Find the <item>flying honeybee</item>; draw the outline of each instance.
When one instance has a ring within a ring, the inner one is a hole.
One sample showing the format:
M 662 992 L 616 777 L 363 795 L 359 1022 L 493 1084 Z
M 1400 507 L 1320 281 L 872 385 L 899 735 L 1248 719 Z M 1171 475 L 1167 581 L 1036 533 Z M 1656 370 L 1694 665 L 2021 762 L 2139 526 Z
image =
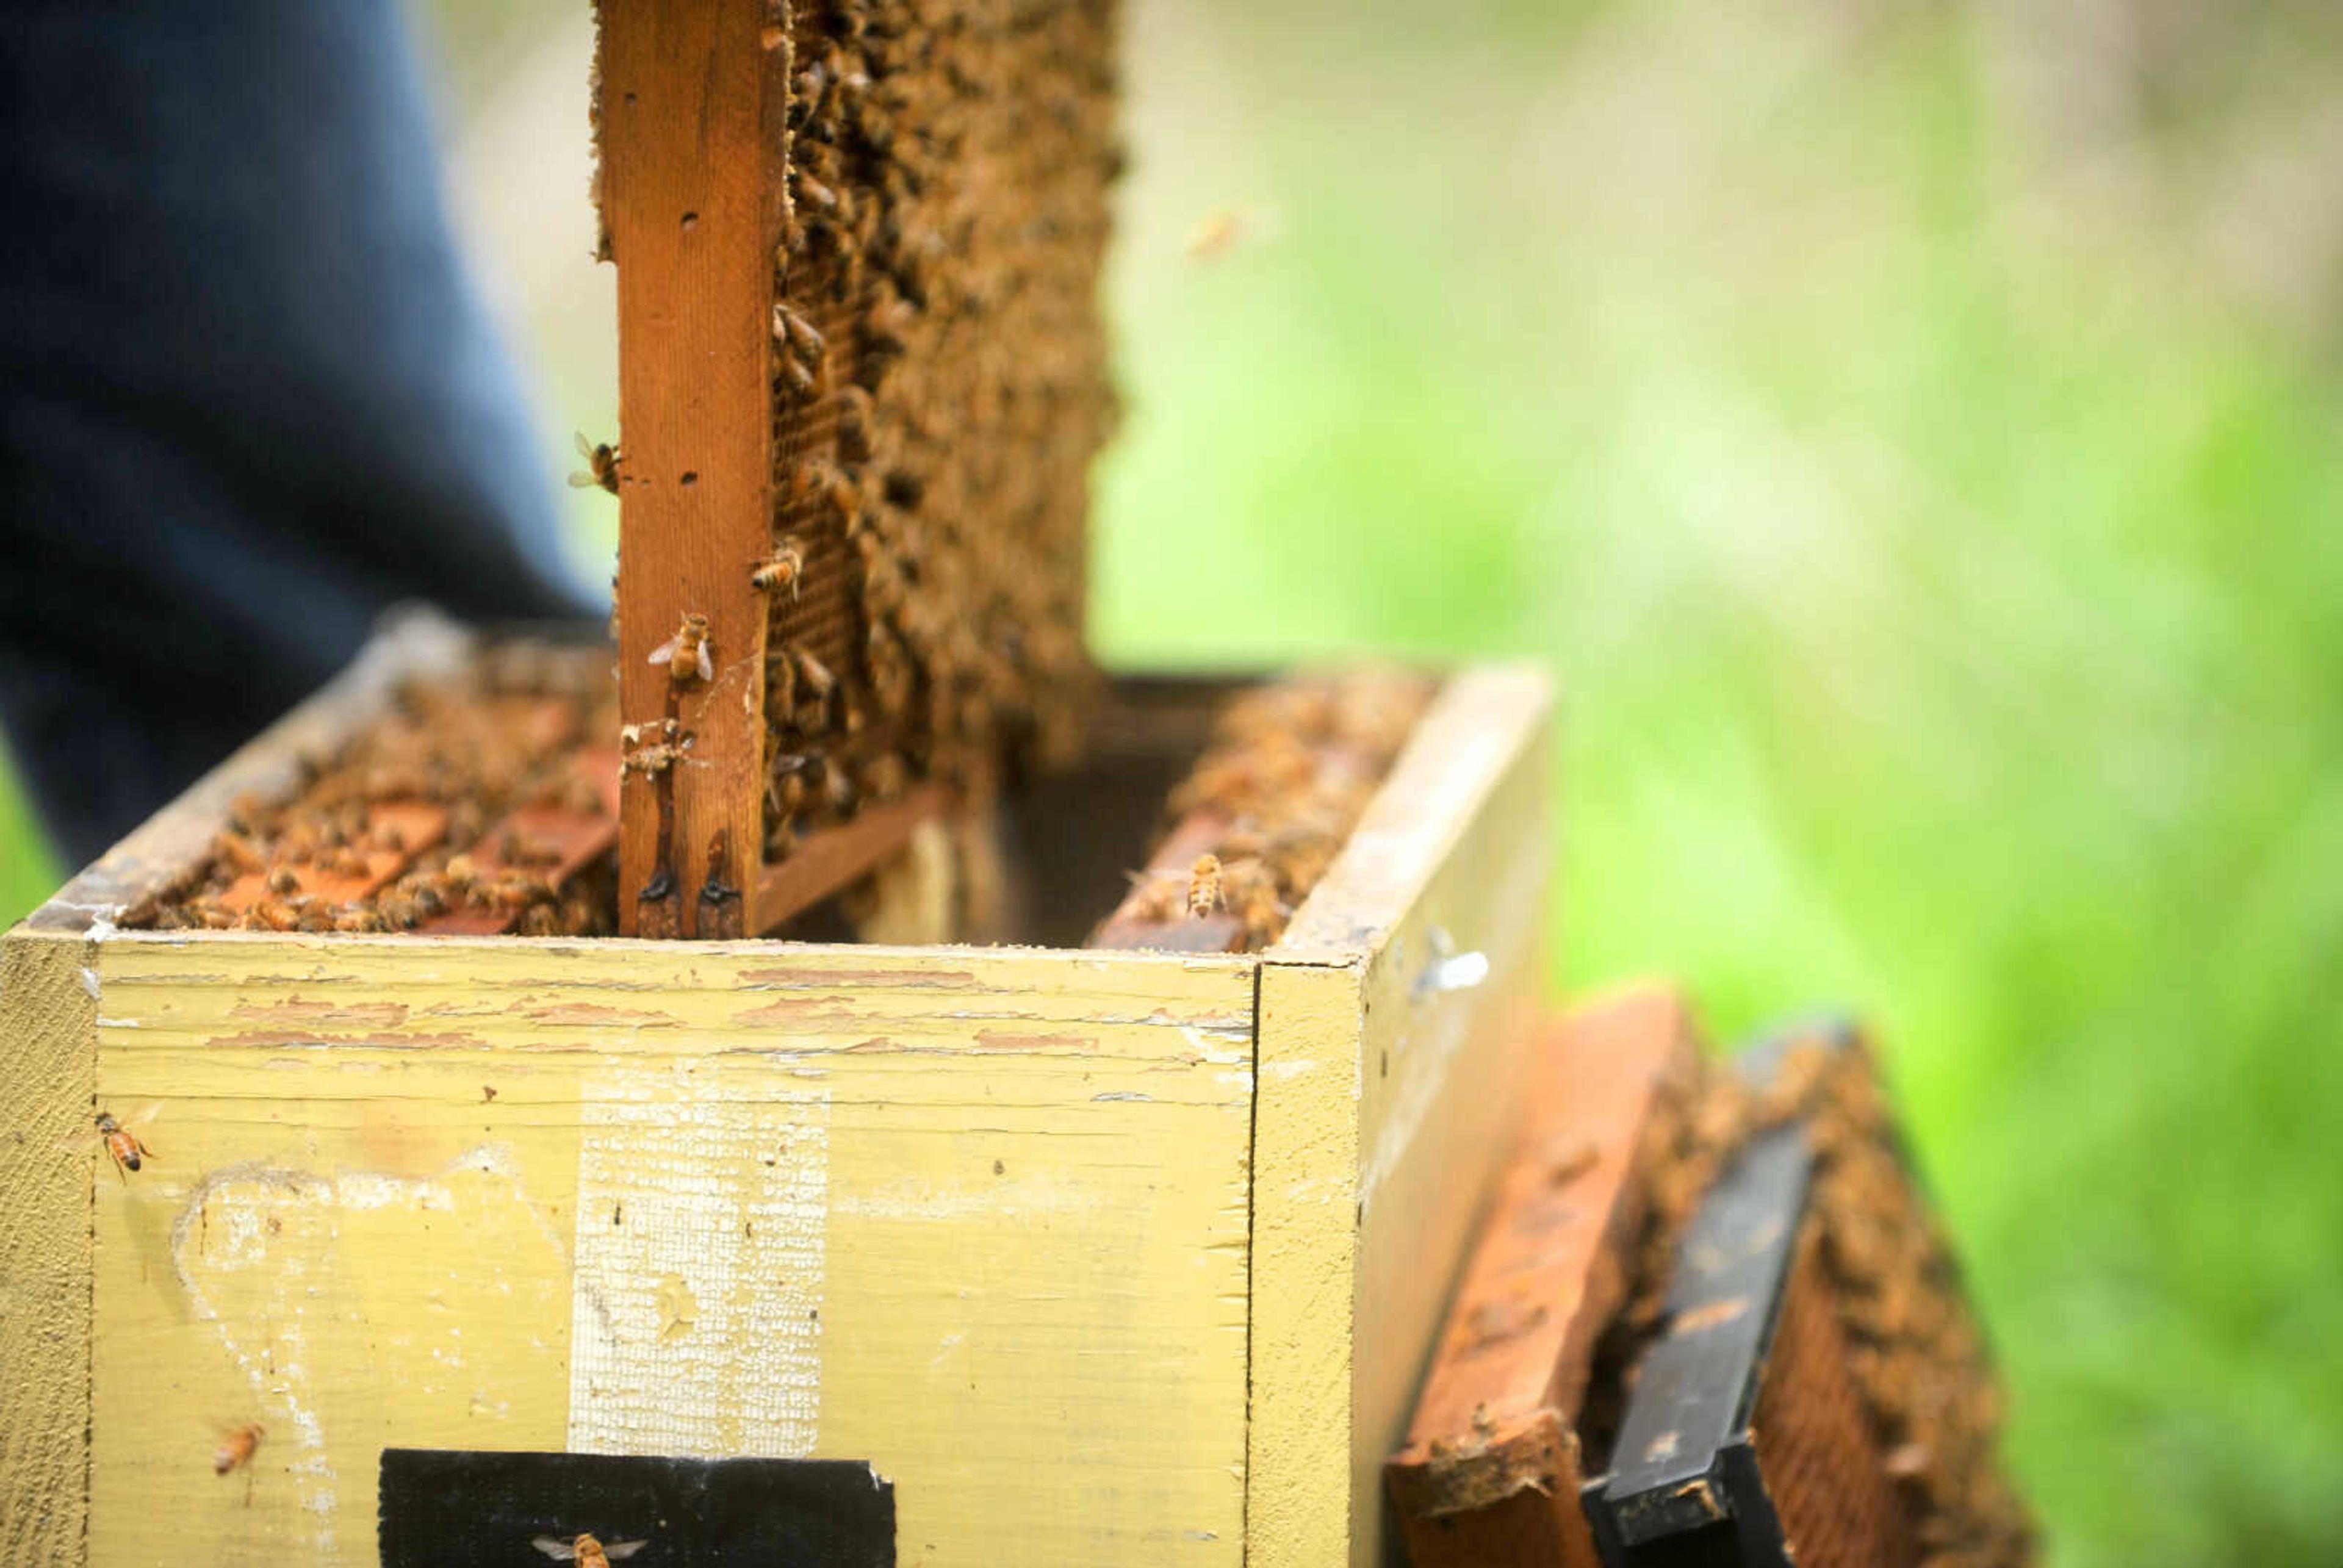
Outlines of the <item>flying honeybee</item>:
M 757 566 L 751 574 L 751 584 L 761 591 L 769 592 L 787 586 L 793 602 L 799 598 L 804 567 L 803 558 L 795 536 L 783 538 L 769 558 Z
M 230 1427 L 222 1426 L 213 1458 L 215 1474 L 224 1476 L 246 1464 L 251 1459 L 265 1435 L 265 1428 L 255 1422 Z
M 116 1166 L 118 1177 L 126 1183 L 126 1173 L 141 1171 L 144 1162 L 154 1158 L 154 1153 L 134 1129 L 145 1126 L 159 1113 L 160 1104 L 147 1106 L 125 1121 L 103 1110 L 96 1113 L 93 1129 L 66 1140 L 65 1148 L 80 1151 L 102 1147 Z
M 618 494 L 619 486 L 618 471 L 621 456 L 618 447 L 608 443 L 590 444 L 582 432 L 576 432 L 575 438 L 576 448 L 588 464 L 587 470 L 571 472 L 568 481 L 570 487 L 579 488 L 599 487 L 613 495 Z
M 713 681 L 715 668 L 709 645 L 709 622 L 704 614 L 687 612 L 677 633 L 649 654 L 649 664 L 669 666 L 671 679 L 678 684 L 686 684 L 695 678 L 703 681 Z
M 1187 898 L 1187 912 L 1191 918 L 1201 919 L 1219 909 L 1222 902 L 1221 862 L 1215 855 L 1207 853 L 1198 857 L 1192 869 Z
M 574 1562 L 581 1568 L 608 1568 L 611 1562 L 630 1557 L 649 1543 L 643 1540 L 613 1542 L 606 1545 L 591 1533 L 582 1532 L 568 1538 L 539 1535 L 532 1542 L 537 1550 L 556 1562 Z

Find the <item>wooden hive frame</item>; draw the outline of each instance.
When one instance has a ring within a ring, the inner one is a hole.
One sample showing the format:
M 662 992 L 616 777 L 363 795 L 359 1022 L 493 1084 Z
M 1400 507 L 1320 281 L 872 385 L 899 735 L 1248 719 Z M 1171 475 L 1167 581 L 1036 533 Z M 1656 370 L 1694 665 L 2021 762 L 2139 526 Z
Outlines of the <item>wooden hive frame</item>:
M 1452 678 L 1284 940 L 1262 954 L 119 930 L 121 913 L 184 870 L 243 791 L 280 792 L 384 707 L 397 681 L 468 658 L 465 638 L 422 620 L 387 636 L 341 680 L 239 753 L 0 940 L 0 1065 L 16 1104 L 0 1154 L 0 1556 L 14 1563 L 372 1563 L 376 1466 L 385 1446 L 820 1456 L 870 1461 L 895 1483 L 903 1563 L 1371 1563 L 1383 1548 L 1378 1465 L 1396 1443 L 1489 1171 L 1503 1152 L 1543 981 L 1548 689 L 1534 672 L 1490 668 Z M 99 1109 L 152 1102 L 156 1160 L 126 1181 L 100 1156 L 61 1148 Z M 246 1486 L 212 1474 L 210 1422 L 267 1426 Z
M 1100 0 L 1045 6 L 882 0 L 606 0 L 598 5 L 595 102 L 603 256 L 617 266 L 621 437 L 609 478 L 621 508 L 617 607 L 620 706 L 639 760 L 673 745 L 680 762 L 628 769 L 621 796 L 619 927 L 628 936 L 758 935 L 900 848 L 916 821 L 983 806 L 1006 769 L 1069 753 L 1095 678 L 1081 646 L 1086 468 L 1111 418 L 1095 289 L 1112 168 L 1111 7 Z M 787 562 L 786 580 L 751 580 L 767 562 Z

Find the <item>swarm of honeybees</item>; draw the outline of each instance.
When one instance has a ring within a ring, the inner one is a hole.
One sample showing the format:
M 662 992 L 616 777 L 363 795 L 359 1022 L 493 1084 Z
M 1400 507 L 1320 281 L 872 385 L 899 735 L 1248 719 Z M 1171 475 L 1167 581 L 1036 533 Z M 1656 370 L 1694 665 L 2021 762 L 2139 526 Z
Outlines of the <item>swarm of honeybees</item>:
M 131 913 L 125 923 L 157 928 L 358 933 L 413 930 L 455 910 L 496 910 L 524 935 L 605 934 L 615 929 L 615 864 L 592 866 L 555 884 L 549 869 L 558 852 L 507 829 L 503 819 L 524 805 L 556 804 L 582 814 L 604 814 L 606 799 L 575 767 L 580 740 L 617 731 L 617 710 L 602 653 L 516 641 L 491 646 L 464 671 L 411 682 L 397 694 L 390 712 L 332 757 L 316 760 L 302 786 L 285 799 L 238 799 L 199 862 L 169 892 Z M 402 837 L 420 817 L 433 825 L 429 842 L 407 843 Z M 334 897 L 331 890 L 366 887 L 357 897 Z
M 1859 1040 L 1832 1048 L 1818 1040 L 1793 1041 L 1766 1081 L 1755 1086 L 1727 1063 L 1693 1065 L 1660 1097 L 1650 1130 L 1654 1190 L 1638 1250 L 1637 1290 L 1618 1330 L 1631 1345 L 1658 1332 L 1678 1236 L 1731 1157 L 1759 1131 L 1804 1120 L 1816 1156 L 1811 1204 L 1820 1225 L 1821 1260 L 1849 1352 L 1848 1363 L 1887 1467 L 1914 1500 L 1926 1568 L 1990 1568 L 2029 1561 L 2029 1520 L 1995 1459 L 2002 1402 L 1977 1322 L 1967 1306 L 1944 1233 L 1907 1171 L 1869 1050 Z
M 1215 719 L 1212 743 L 1167 799 L 1174 820 L 1210 819 L 1217 828 L 1192 863 L 1144 877 L 1126 910 L 1141 920 L 1161 922 L 1226 912 L 1239 920 L 1247 950 L 1271 946 L 1338 851 L 1415 727 L 1434 689 L 1433 682 L 1409 671 L 1367 668 L 1335 675 L 1295 677 L 1252 689 L 1232 699 Z
M 742 566 L 768 604 L 766 855 L 783 858 L 801 835 L 934 775 L 984 788 L 1005 752 L 1051 765 L 1072 758 L 1095 681 L 1081 644 L 1087 468 L 1113 417 L 1095 294 L 1114 171 L 1111 6 L 1095 0 L 1038 11 L 1029 4 L 852 0 L 791 8 L 787 212 L 772 312 L 776 510 L 770 554 Z

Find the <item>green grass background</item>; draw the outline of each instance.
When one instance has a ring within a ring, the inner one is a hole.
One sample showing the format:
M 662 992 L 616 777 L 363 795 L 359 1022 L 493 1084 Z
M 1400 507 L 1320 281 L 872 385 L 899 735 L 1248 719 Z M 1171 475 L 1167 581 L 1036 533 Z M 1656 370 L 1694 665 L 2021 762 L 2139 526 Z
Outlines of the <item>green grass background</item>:
M 1142 0 L 1129 10 L 1130 175 L 1109 290 L 1128 419 L 1098 474 L 1094 640 L 1116 664 L 1261 663 L 1361 649 L 1543 660 L 1567 688 L 1553 976 L 1572 989 L 1650 971 L 1680 977 L 1723 1039 L 1817 1001 L 1859 1008 L 1882 1031 L 1919 1156 L 1954 1224 L 2013 1388 L 2011 1452 L 2063 1564 L 2334 1563 L 2343 1534 L 2343 1048 L 2333 1017 L 2343 921 L 2343 415 L 2336 351 L 2343 253 L 2343 52 L 2329 7 L 2112 0 L 2071 7 L 1773 0 L 1412 5 Z M 582 6 L 510 0 L 437 10 L 457 202 L 490 287 L 538 372 L 548 472 L 613 407 L 608 276 L 585 260 Z M 27 908 L 56 874 L 0 808 L 0 918 Z M 1189 226 L 1217 208 L 1252 215 L 1247 236 L 1214 261 L 1185 253 Z M 611 519 L 586 496 L 579 537 L 607 550 Z

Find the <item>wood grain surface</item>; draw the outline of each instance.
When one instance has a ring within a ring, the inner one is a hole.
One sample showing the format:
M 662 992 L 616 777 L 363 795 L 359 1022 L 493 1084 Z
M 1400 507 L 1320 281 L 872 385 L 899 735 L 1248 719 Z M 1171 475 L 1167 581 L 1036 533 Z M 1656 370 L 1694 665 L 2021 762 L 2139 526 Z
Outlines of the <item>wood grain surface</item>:
M 755 886 L 764 842 L 766 601 L 749 574 L 769 552 L 774 512 L 771 395 L 775 253 L 784 217 L 789 35 L 765 0 L 609 0 L 600 7 L 599 95 L 603 210 L 618 274 L 620 407 L 618 632 L 622 720 L 642 726 L 676 719 L 687 738 L 688 760 L 659 774 L 628 773 L 622 794 L 620 929 L 631 935 L 643 926 L 639 898 L 662 869 L 669 872 L 676 935 L 697 935 L 704 890 L 713 882 L 740 897 Z M 651 655 L 678 633 L 687 613 L 707 618 L 714 678 L 679 683 Z

